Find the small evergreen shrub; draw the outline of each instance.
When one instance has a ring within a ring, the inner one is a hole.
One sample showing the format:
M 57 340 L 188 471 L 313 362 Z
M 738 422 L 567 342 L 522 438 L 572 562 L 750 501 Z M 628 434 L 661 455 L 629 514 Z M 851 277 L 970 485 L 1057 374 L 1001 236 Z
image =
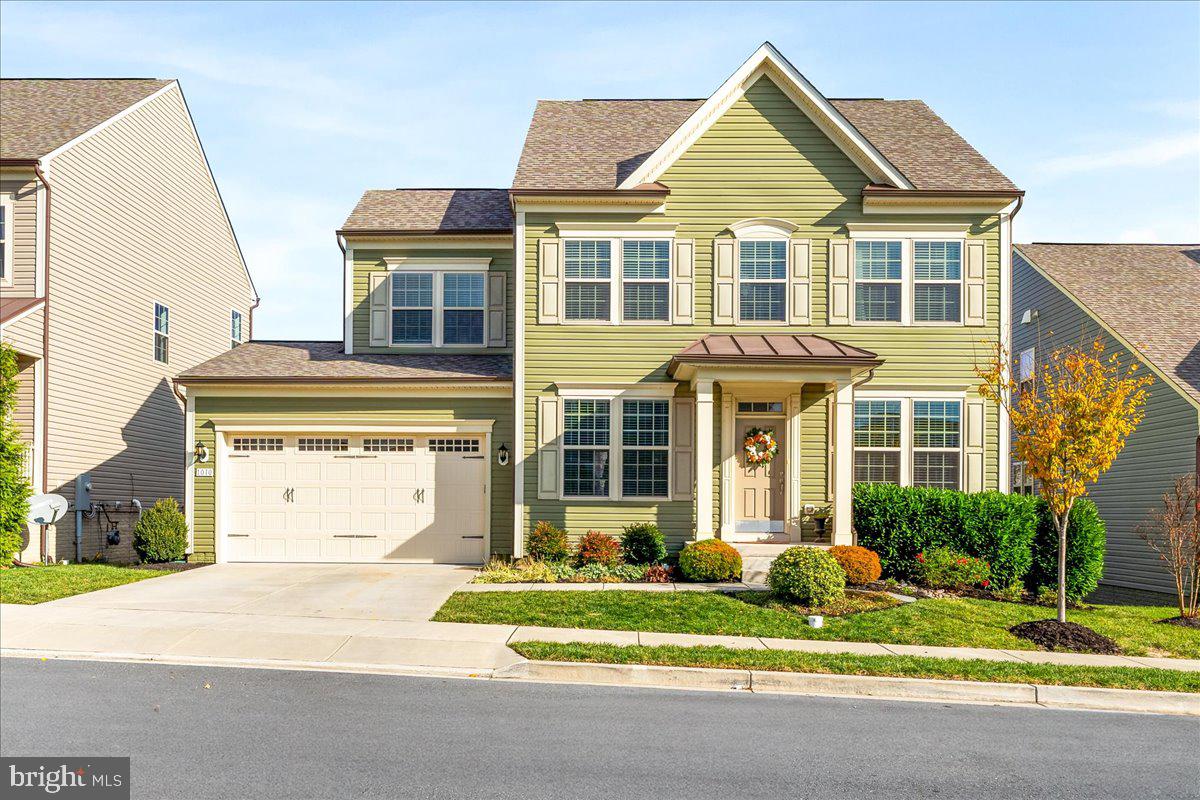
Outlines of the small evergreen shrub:
M 1076 602 L 1094 591 L 1103 573 L 1105 549 L 1105 526 L 1094 503 L 1084 498 L 1075 501 L 1070 512 L 1067 539 L 1067 598 Z M 1057 590 L 1058 535 L 1047 505 L 1039 500 L 1039 521 L 1033 547 L 1033 565 L 1026 578 L 1026 586 L 1035 595 L 1046 589 Z
M 991 572 L 988 564 L 982 560 L 959 552 L 947 547 L 937 547 L 917 554 L 915 571 L 918 582 L 928 588 L 959 590 L 974 587 L 989 588 Z
M 29 510 L 28 500 L 31 488 L 22 471 L 22 461 L 25 451 L 25 445 L 14 420 L 16 402 L 18 366 L 16 352 L 12 347 L 5 343 L 0 345 L 0 567 L 8 566 L 22 549 L 27 531 L 26 520 Z
M 576 564 L 581 568 L 587 565 L 596 564 L 607 566 L 614 566 L 620 562 L 621 554 L 620 544 L 612 536 L 596 531 L 588 531 L 580 540 L 576 554 Z
M 647 522 L 640 522 L 624 527 L 621 539 L 621 544 L 625 561 L 630 564 L 649 565 L 660 563 L 667 558 L 667 551 L 663 535 L 655 524 Z
M 169 497 L 158 500 L 150 509 L 143 511 L 133 530 L 133 546 L 142 561 L 153 563 L 162 563 L 180 560 L 184 557 L 187 545 L 187 526 L 185 518 L 176 500 Z
M 679 555 L 679 568 L 685 580 L 698 582 L 739 580 L 741 576 L 742 562 L 740 554 L 729 544 L 718 539 L 705 539 L 686 545 Z
M 862 585 L 870 583 L 879 579 L 882 573 L 882 569 L 878 554 L 864 547 L 839 545 L 830 548 L 829 552 L 838 562 L 846 576 L 846 583 L 850 585 Z
M 768 582 L 773 592 L 808 606 L 824 606 L 844 597 L 845 575 L 836 558 L 825 550 L 812 547 L 797 546 L 786 550 L 774 559 L 768 571 Z
M 570 548 L 566 531 L 556 527 L 545 521 L 538 521 L 530 532 L 526 545 L 529 555 L 535 558 L 547 561 L 566 561 L 570 555 Z

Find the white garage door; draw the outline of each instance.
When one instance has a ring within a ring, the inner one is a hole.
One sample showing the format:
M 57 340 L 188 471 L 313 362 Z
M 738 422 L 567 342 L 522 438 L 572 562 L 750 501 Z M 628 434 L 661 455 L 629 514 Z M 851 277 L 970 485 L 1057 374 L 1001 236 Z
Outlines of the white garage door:
M 341 562 L 420 562 L 477 564 L 483 561 L 486 512 L 486 455 L 481 438 L 468 436 L 344 435 L 335 433 L 315 435 L 228 435 L 225 497 L 231 506 L 222 516 L 225 521 L 223 561 Z

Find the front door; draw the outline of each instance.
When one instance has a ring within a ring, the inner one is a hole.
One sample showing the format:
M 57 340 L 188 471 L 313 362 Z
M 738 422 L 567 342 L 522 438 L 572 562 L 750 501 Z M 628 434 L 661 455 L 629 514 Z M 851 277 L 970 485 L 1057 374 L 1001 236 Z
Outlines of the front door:
M 737 499 L 737 517 L 735 521 L 735 533 L 740 541 L 768 541 L 782 538 L 784 534 L 784 486 L 786 473 L 784 432 L 783 419 L 750 419 L 738 419 L 736 444 L 737 448 L 738 470 L 735 481 L 735 491 Z M 748 460 L 744 442 L 755 428 L 768 432 L 778 444 L 778 452 L 768 464 L 753 464 Z

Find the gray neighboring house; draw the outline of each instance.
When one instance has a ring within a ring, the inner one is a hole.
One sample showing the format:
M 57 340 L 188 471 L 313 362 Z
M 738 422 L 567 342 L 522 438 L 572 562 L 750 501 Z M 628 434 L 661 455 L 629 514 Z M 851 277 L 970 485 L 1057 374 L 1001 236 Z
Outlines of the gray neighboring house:
M 18 354 L 18 403 L 15 416 L 27 446 L 23 464 L 35 492 L 61 493 L 75 506 L 77 477 L 90 475 L 90 502 L 81 504 L 78 528 L 73 514 L 56 525 L 32 529 L 21 559 L 133 558 L 131 530 L 138 502 L 147 507 L 161 497 L 184 497 L 183 463 L 192 446 L 184 437 L 184 407 L 171 382 L 174 376 L 247 340 L 257 296 L 181 90 L 174 79 L 4 79 L 0 83 L 0 335 Z
M 1200 470 L 1200 244 L 1065 244 L 1033 243 L 1014 246 L 1013 343 L 1019 378 L 1058 346 L 1091 342 L 1098 335 L 1119 352 L 1124 365 L 1135 355 L 1154 375 L 1143 420 L 1110 470 L 1090 492 L 1107 524 L 1107 552 L 1103 584 L 1134 589 L 1174 593 L 1173 582 L 1160 560 L 1138 536 L 1135 528 L 1146 519 L 1178 476 Z M 1031 488 L 1019 463 L 1013 464 L 1013 491 Z

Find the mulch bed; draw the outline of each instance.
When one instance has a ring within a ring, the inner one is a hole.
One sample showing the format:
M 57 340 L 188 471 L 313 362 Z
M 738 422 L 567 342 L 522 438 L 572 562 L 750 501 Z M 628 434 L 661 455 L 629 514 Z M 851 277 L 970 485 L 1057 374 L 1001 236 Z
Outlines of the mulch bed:
M 1007 629 L 1014 635 L 1032 641 L 1040 647 L 1047 650 L 1064 650 L 1076 652 L 1107 654 L 1113 655 L 1121 653 L 1115 641 L 1080 624 L 1072 622 L 1061 623 L 1056 620 L 1036 620 L 1017 624 Z
M 1187 628 L 1200 629 L 1200 617 L 1190 617 L 1188 618 L 1177 616 L 1167 619 L 1159 620 L 1157 624 L 1169 624 Z

